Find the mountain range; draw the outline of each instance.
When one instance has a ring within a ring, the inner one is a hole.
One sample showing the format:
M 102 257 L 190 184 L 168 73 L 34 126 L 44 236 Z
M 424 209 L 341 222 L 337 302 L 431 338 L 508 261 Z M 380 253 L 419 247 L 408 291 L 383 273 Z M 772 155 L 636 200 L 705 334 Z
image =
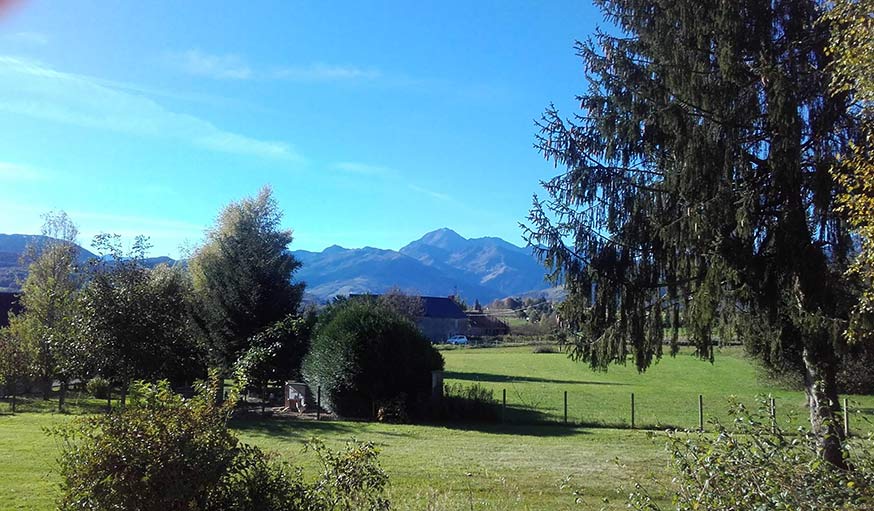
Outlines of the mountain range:
M 334 296 L 359 293 L 381 293 L 395 287 L 409 293 L 430 296 L 459 295 L 471 303 L 476 299 L 484 304 L 496 299 L 511 296 L 554 294 L 544 279 L 544 268 L 533 255 L 531 248 L 522 248 L 496 237 L 466 239 L 450 229 L 444 228 L 429 233 L 396 251 L 369 247 L 349 249 L 334 245 L 320 252 L 299 250 L 291 252 L 302 262 L 302 266 L 294 276 L 294 280 L 305 282 L 307 295 L 313 300 L 324 301 Z M 26 276 L 26 269 L 18 260 L 29 243 L 41 243 L 43 238 L 36 235 L 0 234 L 0 288 L 15 290 L 18 282 Z M 97 256 L 83 248 L 79 260 L 84 261 Z M 148 259 L 150 265 L 174 261 L 165 257 Z

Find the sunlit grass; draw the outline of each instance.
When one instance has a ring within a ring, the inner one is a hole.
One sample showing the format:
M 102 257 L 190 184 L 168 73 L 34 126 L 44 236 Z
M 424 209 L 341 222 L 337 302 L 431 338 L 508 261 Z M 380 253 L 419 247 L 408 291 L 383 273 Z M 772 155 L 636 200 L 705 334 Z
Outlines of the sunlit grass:
M 612 366 L 605 372 L 591 370 L 587 364 L 570 360 L 565 353 L 534 353 L 530 345 L 507 348 L 465 348 L 442 351 L 446 362 L 446 381 L 464 384 L 480 384 L 494 391 L 499 402 L 505 389 L 507 397 L 507 421 L 519 422 L 535 420 L 558 422 L 564 419 L 564 392 L 568 392 L 568 421 L 576 424 L 626 427 L 630 425 L 631 393 L 635 395 L 635 425 L 644 428 L 698 428 L 698 394 L 703 396 L 705 419 L 731 420 L 728 411 L 732 400 L 756 407 L 758 397 L 772 396 L 775 400 L 778 420 L 792 428 L 806 425 L 808 419 L 804 392 L 777 388 L 763 380 L 753 363 L 744 356 L 740 348 L 727 348 L 718 351 L 713 363 L 701 360 L 686 351 L 673 358 L 667 356 L 641 374 L 630 360 L 626 366 Z M 851 427 L 858 432 L 874 431 L 867 419 L 874 409 L 874 396 L 848 396 L 851 403 Z
M 659 488 L 664 499 L 670 483 L 662 433 L 590 425 L 624 426 L 630 421 L 630 393 L 635 392 L 638 426 L 656 429 L 660 426 L 697 427 L 697 394 L 704 394 L 705 415 L 726 420 L 730 396 L 752 403 L 757 395 L 774 395 L 781 420 L 792 411 L 798 415 L 793 423 L 804 425 L 806 418 L 803 393 L 773 388 L 760 379 L 754 366 L 736 349 L 721 351 L 713 365 L 685 354 L 665 359 L 640 375 L 633 366 L 613 367 L 607 372 L 593 372 L 584 364 L 571 361 L 562 353 L 533 353 L 531 345 L 508 348 L 444 350 L 448 382 L 486 385 L 500 400 L 502 389 L 507 389 L 508 423 L 484 426 L 402 425 L 338 421 L 301 421 L 274 419 L 236 421 L 232 424 L 243 440 L 276 452 L 313 473 L 316 460 L 301 451 L 308 438 L 318 437 L 335 447 L 352 438 L 374 441 L 381 450 L 380 461 L 390 477 L 390 493 L 396 509 L 468 510 L 473 509 L 621 509 L 625 508 L 617 489 L 652 474 L 662 483 L 648 488 Z M 53 466 L 58 447 L 43 431 L 74 416 L 51 413 L 57 402 L 26 399 L 19 415 L 0 414 L 0 509 L 53 510 L 60 482 Z M 98 413 L 106 402 L 74 397 L 68 404 L 73 413 Z M 586 426 L 562 426 L 564 390 L 568 392 L 569 421 Z M 853 397 L 866 414 L 874 407 L 874 397 Z M 856 431 L 867 428 L 857 416 L 853 418 Z M 534 419 L 541 424 L 521 424 L 517 421 Z M 559 487 L 570 476 L 571 487 Z M 572 495 L 574 486 L 582 492 Z

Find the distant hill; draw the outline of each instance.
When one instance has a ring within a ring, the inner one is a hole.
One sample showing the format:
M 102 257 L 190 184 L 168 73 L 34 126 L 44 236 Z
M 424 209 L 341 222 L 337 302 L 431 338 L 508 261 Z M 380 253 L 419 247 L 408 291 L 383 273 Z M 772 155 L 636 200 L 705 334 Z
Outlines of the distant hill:
M 306 282 L 307 292 L 323 300 L 338 295 L 372 293 L 382 293 L 395 286 L 410 293 L 431 296 L 447 296 L 457 291 L 461 296 L 490 296 L 494 291 L 478 284 L 474 281 L 465 281 L 455 278 L 438 268 L 424 263 L 396 251 L 367 247 L 359 249 L 347 249 L 333 245 L 321 252 L 297 251 L 292 252 L 304 265 L 295 275 L 295 280 Z
M 486 296 L 466 295 L 488 301 L 497 298 L 542 290 L 550 286 L 544 279 L 545 272 L 543 267 L 534 256 L 530 248 L 522 248 L 495 237 L 466 239 L 449 229 L 444 228 L 430 233 L 402 248 L 399 252 L 441 270 L 456 280 L 475 283 L 493 292 Z
M 48 237 L 40 235 L 10 234 L 0 234 L 0 291 L 17 291 L 21 288 L 19 283 L 27 276 L 27 269 L 20 259 L 30 245 L 38 247 L 52 239 Z M 78 263 L 84 265 L 99 256 L 79 246 Z M 153 267 L 161 263 L 174 264 L 174 260 L 165 256 L 148 258 L 144 262 L 146 266 Z
M 446 296 L 456 293 L 472 304 L 475 299 L 484 304 L 496 299 L 511 296 L 555 296 L 555 291 L 544 279 L 544 268 L 533 255 L 530 248 L 522 248 L 495 237 L 466 239 L 447 227 L 429 233 L 397 251 L 367 247 L 353 250 L 334 245 L 320 252 L 298 250 L 292 252 L 304 265 L 295 275 L 295 281 L 305 281 L 307 298 L 322 302 L 338 295 L 385 292 L 395 286 L 409 293 L 432 296 Z M 17 290 L 16 280 L 26 277 L 26 269 L 18 262 L 29 242 L 43 243 L 44 237 L 32 235 L 0 235 L 0 289 Z M 149 266 L 176 262 L 168 257 L 155 257 L 146 260 Z M 82 263 L 97 256 L 83 248 L 79 258 Z
M 395 286 L 411 293 L 433 296 L 447 296 L 456 292 L 471 303 L 476 299 L 483 303 L 507 296 L 548 292 L 550 286 L 544 279 L 545 270 L 529 249 L 516 246 L 501 239 L 493 237 L 466 239 L 447 227 L 429 233 L 397 251 L 372 248 L 348 249 L 337 246 L 330 247 L 321 252 L 298 251 L 292 252 L 304 265 L 295 277 L 307 283 L 307 292 L 324 299 L 337 295 L 353 293 L 381 293 Z
M 0 291 L 15 291 L 19 289 L 19 282 L 25 278 L 27 273 L 26 266 L 21 264 L 21 258 L 30 245 L 40 246 L 52 238 L 39 235 L 11 234 L 0 234 Z M 82 248 L 79 255 L 79 262 L 84 263 L 90 258 L 96 257 L 94 254 Z

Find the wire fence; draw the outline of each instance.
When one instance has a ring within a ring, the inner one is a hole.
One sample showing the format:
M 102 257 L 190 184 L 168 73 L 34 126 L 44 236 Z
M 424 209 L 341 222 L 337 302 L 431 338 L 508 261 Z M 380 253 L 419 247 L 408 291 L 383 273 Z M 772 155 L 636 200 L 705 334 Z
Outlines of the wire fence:
M 670 409 L 664 409 L 665 399 L 647 401 L 647 397 L 631 392 L 624 395 L 624 403 L 618 403 L 615 398 L 609 402 L 598 396 L 560 391 L 560 396 L 543 396 L 536 401 L 510 388 L 501 388 L 495 395 L 499 409 L 499 419 L 502 423 L 521 425 L 549 424 L 655 430 L 670 429 L 712 431 L 716 422 L 727 424 L 738 417 L 731 411 L 742 404 L 748 412 L 755 412 L 769 421 L 774 428 L 779 427 L 785 431 L 809 427 L 808 409 L 793 397 L 756 396 L 742 401 L 736 398 L 727 401 L 722 395 L 709 400 L 705 394 L 672 396 Z M 866 435 L 874 432 L 874 410 L 844 397 L 836 414 L 836 419 L 845 434 Z

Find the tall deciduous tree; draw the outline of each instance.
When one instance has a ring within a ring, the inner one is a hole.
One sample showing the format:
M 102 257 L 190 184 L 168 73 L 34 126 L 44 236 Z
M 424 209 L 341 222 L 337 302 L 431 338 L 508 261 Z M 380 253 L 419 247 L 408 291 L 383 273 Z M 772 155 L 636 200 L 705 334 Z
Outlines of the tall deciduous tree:
M 77 265 L 79 248 L 76 244 L 77 228 L 64 211 L 49 213 L 43 216 L 42 239 L 29 246 L 24 257 L 30 260 L 27 277 L 23 284 L 20 302 L 23 312 L 10 317 L 10 328 L 16 337 L 33 344 L 36 357 L 34 369 L 36 377 L 44 387 L 44 398 L 48 399 L 54 379 L 60 381 L 59 410 L 63 409 L 65 396 L 70 379 L 81 374 L 81 351 L 73 326 L 76 309 L 76 294 L 80 285 L 80 280 Z
M 837 95 L 852 94 L 853 98 L 848 113 L 856 118 L 861 131 L 860 135 L 836 168 L 835 176 L 847 191 L 840 198 L 852 224 L 861 235 L 862 248 L 850 271 L 862 279 L 864 287 L 863 297 L 855 312 L 848 337 L 857 340 L 865 339 L 870 341 L 870 334 L 874 328 L 874 14 L 874 0 L 836 0 L 823 20 L 832 27 L 828 50 L 833 58 L 833 93 Z
M 647 0 L 595 0 L 616 31 L 599 32 L 576 48 L 587 69 L 589 87 L 579 98 L 582 112 L 567 121 L 551 106 L 542 117 L 538 149 L 564 171 L 544 184 L 548 198 L 535 198 L 526 233 L 556 279 L 563 279 L 569 292 L 561 318 L 579 332 L 572 354 L 599 369 L 631 357 L 641 371 L 663 354 L 664 326 L 669 323 L 671 352 L 676 354 L 681 312 L 686 332 L 701 358 L 712 359 L 714 342 L 738 338 L 766 364 L 797 369 L 804 379 L 810 408 L 810 420 L 826 461 L 842 466 L 840 431 L 836 424 L 837 398 L 835 375 L 845 327 L 854 301 L 844 276 L 853 244 L 846 223 L 836 210 L 836 186 L 829 169 L 855 135 L 855 120 L 847 114 L 847 94 L 828 94 L 828 24 L 817 23 L 823 4 L 810 0 L 681 0 L 670 2 Z
M 121 387 L 121 401 L 124 406 L 128 386 L 135 379 L 155 380 L 179 374 L 181 365 L 190 363 L 193 344 L 189 336 L 189 314 L 186 302 L 186 286 L 181 274 L 173 269 L 161 267 L 151 271 L 142 264 L 149 246 L 145 237 L 137 237 L 129 254 L 123 254 L 119 236 L 103 234 L 95 237 L 94 245 L 102 257 L 96 265 L 91 279 L 81 293 L 79 326 L 83 337 L 88 344 L 92 368 Z
M 300 264 L 287 249 L 292 239 L 292 232 L 281 228 L 282 213 L 279 209 L 269 187 L 264 187 L 256 197 L 247 198 L 229 205 L 220 213 L 215 225 L 207 234 L 207 241 L 194 253 L 190 263 L 196 307 L 196 320 L 201 328 L 214 363 L 227 369 L 247 351 L 252 337 L 266 328 L 296 312 L 302 298 L 303 284 L 295 284 L 290 280 Z

